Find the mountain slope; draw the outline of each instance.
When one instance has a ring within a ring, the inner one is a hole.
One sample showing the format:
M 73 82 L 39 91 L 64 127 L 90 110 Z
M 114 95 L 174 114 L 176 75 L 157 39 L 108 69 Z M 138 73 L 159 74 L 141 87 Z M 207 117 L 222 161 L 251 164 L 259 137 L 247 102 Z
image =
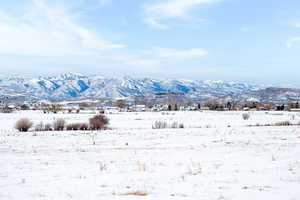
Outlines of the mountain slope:
M 272 103 L 281 104 L 285 103 L 292 102 L 300 101 L 300 89 L 290 88 L 284 88 L 271 87 L 267 88 L 254 91 L 246 92 L 242 94 L 235 94 L 227 98 L 228 101 L 233 101 L 237 103 L 253 102 L 268 103 Z

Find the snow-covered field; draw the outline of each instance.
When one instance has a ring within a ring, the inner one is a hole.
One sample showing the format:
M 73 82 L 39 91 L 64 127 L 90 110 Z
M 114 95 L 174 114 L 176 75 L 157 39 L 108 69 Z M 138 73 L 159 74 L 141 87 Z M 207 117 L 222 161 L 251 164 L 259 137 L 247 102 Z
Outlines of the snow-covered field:
M 189 112 L 147 113 L 123 113 L 107 115 L 110 119 L 110 130 L 98 132 L 82 131 L 56 132 L 36 132 L 20 133 L 14 129 L 14 124 L 18 119 L 26 117 L 37 123 L 41 121 L 50 122 L 58 118 L 64 118 L 68 122 L 87 122 L 94 113 L 70 114 L 44 114 L 38 111 L 30 111 L 10 114 L 0 114 L 0 200 L 6 200 L 59 199 L 98 200 L 123 199 L 172 200 L 182 199 L 187 200 L 251 200 L 256 199 L 269 200 L 300 200 L 300 126 L 280 127 L 250 127 L 246 125 L 265 124 L 286 121 L 296 123 L 300 122 L 300 114 L 287 112 L 250 112 L 250 120 L 242 120 L 242 112 Z M 184 124 L 185 129 L 151 129 L 155 121 L 177 122 Z

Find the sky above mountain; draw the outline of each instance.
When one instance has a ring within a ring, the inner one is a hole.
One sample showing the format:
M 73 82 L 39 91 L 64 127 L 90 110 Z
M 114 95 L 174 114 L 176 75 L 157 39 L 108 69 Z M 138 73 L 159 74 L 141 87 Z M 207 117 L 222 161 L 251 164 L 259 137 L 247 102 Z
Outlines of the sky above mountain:
M 5 75 L 17 74 L 28 75 L 42 75 L 74 72 L 112 76 L 151 76 L 161 78 L 185 78 L 202 80 L 213 79 L 244 81 L 253 83 L 276 84 L 290 84 L 300 86 L 300 82 L 298 73 L 300 68 L 300 0 L 294 0 L 185 0 L 49 0 L 11 0 L 0 2 L 0 74 Z

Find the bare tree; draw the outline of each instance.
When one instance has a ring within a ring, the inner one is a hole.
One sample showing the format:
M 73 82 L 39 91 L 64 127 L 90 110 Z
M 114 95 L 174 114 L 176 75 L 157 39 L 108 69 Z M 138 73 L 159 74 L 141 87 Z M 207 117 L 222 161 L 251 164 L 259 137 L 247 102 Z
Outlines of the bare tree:
M 33 125 L 33 124 L 29 119 L 23 118 L 25 119 L 21 119 L 18 121 L 17 122 L 15 126 L 15 128 L 21 132 L 27 132 Z
M 90 129 L 93 130 L 97 130 L 106 129 L 108 124 L 109 124 L 109 120 L 106 116 L 102 115 L 97 115 L 89 119 Z

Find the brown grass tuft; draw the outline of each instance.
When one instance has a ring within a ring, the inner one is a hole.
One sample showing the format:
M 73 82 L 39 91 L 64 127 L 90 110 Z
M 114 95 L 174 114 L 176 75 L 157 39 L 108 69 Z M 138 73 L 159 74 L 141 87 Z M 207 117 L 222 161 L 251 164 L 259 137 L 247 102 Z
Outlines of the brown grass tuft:
M 146 192 L 140 191 L 136 191 L 134 192 L 130 192 L 121 194 L 119 195 L 126 196 L 146 196 L 149 194 Z

